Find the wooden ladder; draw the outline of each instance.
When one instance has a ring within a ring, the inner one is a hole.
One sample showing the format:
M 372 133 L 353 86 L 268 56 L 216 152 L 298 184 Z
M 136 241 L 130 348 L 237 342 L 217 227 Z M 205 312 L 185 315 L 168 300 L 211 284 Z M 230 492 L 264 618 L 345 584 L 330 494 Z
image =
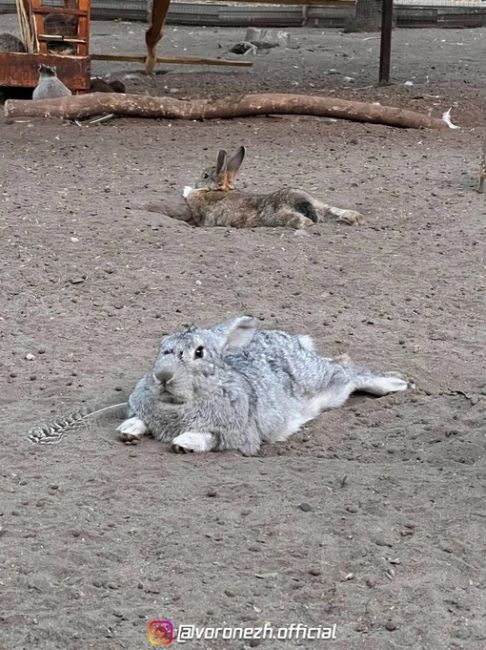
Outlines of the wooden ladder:
M 31 0 L 32 14 L 38 53 L 47 55 L 48 51 L 47 46 L 48 42 L 59 42 L 71 45 L 75 48 L 74 56 L 89 56 L 90 4 L 89 0 L 61 0 L 62 4 L 56 6 L 43 4 L 42 0 Z M 77 32 L 75 36 L 64 36 L 47 34 L 44 27 L 44 18 L 50 14 L 61 14 L 67 16 L 77 16 Z

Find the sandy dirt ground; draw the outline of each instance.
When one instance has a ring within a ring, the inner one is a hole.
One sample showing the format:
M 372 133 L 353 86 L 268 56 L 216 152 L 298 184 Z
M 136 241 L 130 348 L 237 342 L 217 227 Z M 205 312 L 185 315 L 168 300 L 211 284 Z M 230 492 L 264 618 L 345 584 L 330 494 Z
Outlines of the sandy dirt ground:
M 158 617 L 197 626 L 336 625 L 336 640 L 192 640 L 184 647 L 211 650 L 334 648 L 342 650 L 483 650 L 486 646 L 486 528 L 485 491 L 486 378 L 484 374 L 486 197 L 475 192 L 484 124 L 484 31 L 403 30 L 394 34 L 394 86 L 375 88 L 378 39 L 329 31 L 293 30 L 296 49 L 258 56 L 253 71 L 173 69 L 149 82 L 133 68 L 97 66 L 94 72 L 124 77 L 130 90 L 187 97 L 246 90 L 310 90 L 413 107 L 439 115 L 450 106 L 461 129 L 429 132 L 307 118 L 269 118 L 187 123 L 117 120 L 96 126 L 26 121 L 0 125 L 0 337 L 2 389 L 0 395 L 0 648 L 4 650 L 148 649 L 147 622 Z M 263 326 L 311 334 L 325 355 L 345 352 L 371 367 L 400 370 L 415 380 L 416 390 L 379 399 L 355 397 L 343 408 L 322 415 L 286 443 L 265 447 L 259 457 L 247 458 L 232 452 L 181 456 L 149 438 L 134 448 L 118 442 L 110 417 L 88 429 L 67 434 L 58 446 L 34 446 L 25 439 L 28 428 L 84 406 L 124 401 L 136 379 L 150 367 L 161 336 L 190 321 L 209 325 L 234 313 L 253 313 Z M 299 185 L 338 206 L 358 209 L 368 217 L 359 229 L 326 222 L 304 233 L 281 229 L 196 229 L 145 208 L 192 182 L 220 146 L 235 147 L 242 142 L 249 150 L 239 184 L 252 190 Z M 170 29 L 163 51 L 219 56 L 243 35 L 239 31 Z M 95 50 L 142 52 L 143 25 L 95 23 Z M 14 19 L 1 17 L 4 30 Z

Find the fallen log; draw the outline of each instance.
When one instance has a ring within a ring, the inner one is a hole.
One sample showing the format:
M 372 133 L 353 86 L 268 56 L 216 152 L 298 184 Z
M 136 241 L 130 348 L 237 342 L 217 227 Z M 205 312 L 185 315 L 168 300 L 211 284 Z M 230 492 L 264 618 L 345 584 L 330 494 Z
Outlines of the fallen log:
M 330 97 L 289 94 L 252 94 L 214 99 L 179 100 L 172 97 L 160 97 L 130 94 L 106 93 L 92 93 L 46 100 L 9 100 L 5 103 L 4 112 L 6 117 L 54 117 L 74 120 L 109 113 L 121 116 L 192 120 L 202 120 L 220 118 L 235 118 L 269 114 L 293 114 L 322 116 L 408 128 L 441 128 L 447 125 L 443 119 L 426 115 L 410 110 L 373 103 L 358 102 Z

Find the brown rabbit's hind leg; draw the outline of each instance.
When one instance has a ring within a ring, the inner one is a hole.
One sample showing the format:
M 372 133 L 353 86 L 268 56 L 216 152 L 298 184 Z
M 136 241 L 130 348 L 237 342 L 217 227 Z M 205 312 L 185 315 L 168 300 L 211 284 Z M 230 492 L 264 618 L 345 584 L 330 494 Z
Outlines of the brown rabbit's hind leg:
M 319 216 L 319 222 L 323 222 L 327 219 L 331 218 L 340 223 L 345 223 L 349 225 L 362 225 L 365 221 L 364 216 L 360 213 L 356 211 L 347 209 L 343 209 L 325 204 L 316 200 L 314 205 Z
M 299 212 L 287 208 L 283 208 L 272 214 L 271 223 L 267 223 L 264 225 L 291 227 L 291 228 L 300 229 L 314 225 L 313 221 Z
M 354 210 L 342 209 L 335 207 L 329 207 L 328 211 L 331 217 L 333 217 L 337 222 L 344 223 L 348 225 L 361 225 L 365 222 L 364 218 L 362 214 Z

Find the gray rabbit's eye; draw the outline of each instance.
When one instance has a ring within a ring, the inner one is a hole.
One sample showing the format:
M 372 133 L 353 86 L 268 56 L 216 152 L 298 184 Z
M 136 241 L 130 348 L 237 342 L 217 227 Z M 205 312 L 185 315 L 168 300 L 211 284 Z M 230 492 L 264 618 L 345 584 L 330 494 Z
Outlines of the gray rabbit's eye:
M 202 176 L 203 179 L 205 179 L 209 178 L 209 174 L 206 172 L 204 172 Z
M 194 358 L 196 359 L 200 359 L 204 357 L 204 348 L 203 346 L 199 346 L 195 351 L 194 354 Z

